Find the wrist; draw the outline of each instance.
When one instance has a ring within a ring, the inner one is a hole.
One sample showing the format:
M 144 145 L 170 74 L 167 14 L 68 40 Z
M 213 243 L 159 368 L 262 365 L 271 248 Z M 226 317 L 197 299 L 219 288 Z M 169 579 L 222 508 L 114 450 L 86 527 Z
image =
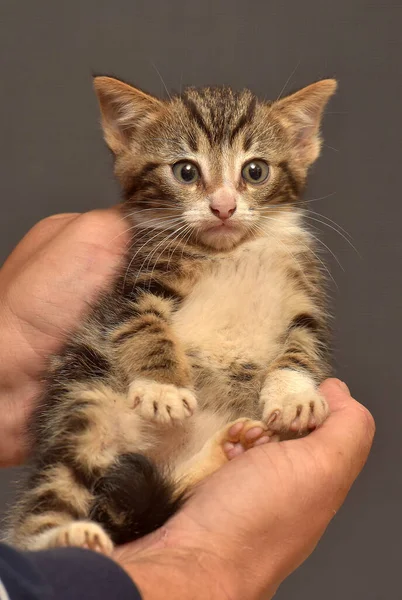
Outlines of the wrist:
M 241 597 L 236 593 L 234 582 L 226 570 L 218 567 L 208 553 L 195 548 L 191 549 L 166 548 L 139 554 L 127 561 L 123 559 L 119 563 L 140 590 L 143 600 L 165 600 L 172 597 L 176 600 L 187 600 L 191 598 L 195 600 L 207 598 L 211 600 L 236 600 Z
M 262 577 L 256 576 L 252 548 L 244 548 L 243 553 L 237 544 L 235 549 L 225 540 L 215 540 L 199 531 L 194 531 L 188 536 L 183 530 L 178 532 L 168 525 L 145 538 L 116 550 L 114 557 L 122 568 L 127 572 L 139 589 L 144 600 L 164 600 L 171 597 L 176 600 L 201 599 L 208 598 L 212 600 L 257 600 L 263 591 L 267 600 L 273 597 L 278 586 L 274 583 L 275 577 L 270 578 L 272 583 L 267 585 L 267 573 Z M 239 554 L 244 556 L 244 560 L 238 561 Z M 266 584 L 261 588 L 262 580 Z

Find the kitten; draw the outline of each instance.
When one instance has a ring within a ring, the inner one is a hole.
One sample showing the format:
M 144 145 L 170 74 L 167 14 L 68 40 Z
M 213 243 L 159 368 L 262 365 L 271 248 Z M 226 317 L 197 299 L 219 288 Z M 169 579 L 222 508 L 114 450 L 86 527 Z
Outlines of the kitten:
M 309 168 L 320 153 L 319 127 L 323 109 L 336 88 L 335 80 L 322 80 L 272 104 L 260 101 L 248 90 L 237 93 L 228 88 L 187 89 L 183 94 L 163 102 L 118 80 L 99 76 L 93 81 L 100 105 L 105 139 L 115 158 L 115 172 L 125 193 L 121 209 L 132 233 L 131 247 L 112 291 L 102 297 L 50 366 L 45 392 L 33 421 L 33 472 L 12 517 L 10 541 L 21 548 L 38 549 L 63 545 L 83 545 L 109 552 L 114 545 L 135 539 L 159 527 L 173 514 L 196 483 L 245 450 L 275 437 L 306 433 L 323 422 L 329 410 L 316 386 L 329 374 L 327 318 L 321 260 L 315 255 L 313 238 L 303 226 L 298 201 Z

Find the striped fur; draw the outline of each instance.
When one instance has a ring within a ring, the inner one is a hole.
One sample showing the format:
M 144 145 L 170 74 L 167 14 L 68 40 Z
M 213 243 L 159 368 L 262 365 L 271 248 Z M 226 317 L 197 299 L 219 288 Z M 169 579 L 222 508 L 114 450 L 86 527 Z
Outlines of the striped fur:
M 179 96 L 163 102 L 111 78 L 96 78 L 95 86 L 100 102 L 105 138 L 115 155 L 115 170 L 123 189 L 122 215 L 133 233 L 130 249 L 112 290 L 93 307 L 85 323 L 71 336 L 63 351 L 52 359 L 44 394 L 32 424 L 33 451 L 31 476 L 11 516 L 10 541 L 23 548 L 42 548 L 60 545 L 83 545 L 109 552 L 113 543 L 125 542 L 153 531 L 175 512 L 194 484 L 229 460 L 222 447 L 227 440 L 247 447 L 244 432 L 254 425 L 283 437 L 307 432 L 325 419 L 328 409 L 316 386 L 328 373 L 328 328 L 323 276 L 312 238 L 303 226 L 297 204 L 309 167 L 320 151 L 319 124 L 324 106 L 336 87 L 334 81 L 322 81 L 273 104 L 260 103 L 248 90 L 237 93 L 228 88 L 189 89 Z M 208 204 L 218 189 L 230 190 L 237 204 L 231 222 L 235 225 L 221 233 L 210 229 L 218 223 Z M 270 172 L 267 182 L 252 186 L 241 177 L 242 166 L 253 158 L 268 161 Z M 197 165 L 203 175 L 197 183 L 188 185 L 176 181 L 171 166 L 185 159 Z M 234 440 L 232 422 L 242 423 Z

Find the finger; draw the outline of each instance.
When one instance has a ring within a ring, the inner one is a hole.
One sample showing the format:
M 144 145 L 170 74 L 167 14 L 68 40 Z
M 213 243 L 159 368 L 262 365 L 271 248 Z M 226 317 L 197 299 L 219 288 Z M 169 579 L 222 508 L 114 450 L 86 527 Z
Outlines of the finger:
M 335 470 L 339 473 L 348 473 L 351 480 L 355 478 L 365 464 L 372 444 L 375 431 L 375 425 L 373 417 L 367 409 L 351 397 L 346 385 L 335 379 L 328 379 L 320 388 L 330 407 L 331 413 L 326 422 L 302 441 L 309 444 L 311 448 L 325 459 L 335 475 Z
M 6 260 L 1 270 L 2 277 L 6 277 L 15 276 L 18 269 L 34 256 L 34 254 L 44 247 L 43 246 L 56 237 L 72 220 L 77 218 L 80 213 L 66 213 L 51 216 L 43 219 L 33 226 L 30 230 L 18 244 Z
M 19 274 L 8 286 L 6 299 L 3 298 L 3 304 L 8 307 L 12 315 L 24 323 L 24 338 L 40 351 L 44 340 L 38 332 L 60 341 L 72 327 L 76 327 L 79 316 L 93 300 L 97 292 L 107 285 L 116 271 L 126 244 L 123 221 L 115 209 L 86 213 L 70 220 L 62 230 L 36 253 Z M 53 351 L 53 348 L 46 347 L 46 352 Z

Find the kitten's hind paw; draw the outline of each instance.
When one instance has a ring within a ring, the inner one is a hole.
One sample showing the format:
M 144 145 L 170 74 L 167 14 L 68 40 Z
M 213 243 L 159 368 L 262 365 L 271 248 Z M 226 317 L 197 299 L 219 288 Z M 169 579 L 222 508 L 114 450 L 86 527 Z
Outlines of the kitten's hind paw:
M 52 529 L 41 534 L 44 540 L 41 540 L 43 548 L 66 547 L 75 546 L 85 548 L 102 553 L 106 555 L 110 555 L 113 549 L 113 544 L 110 538 L 102 528 L 101 526 L 94 522 L 88 521 L 78 521 L 59 526 Z
M 219 469 L 229 461 L 242 454 L 248 450 L 259 445 L 268 443 L 271 440 L 267 434 L 267 428 L 264 423 L 247 418 L 241 418 L 230 423 L 221 430 L 214 434 L 205 444 L 198 454 L 194 456 L 188 461 L 182 464 L 176 474 L 179 483 L 178 490 L 185 492 Z
M 270 442 L 266 425 L 260 421 L 256 421 L 246 418 L 242 418 L 232 423 L 221 434 L 221 442 L 222 448 L 228 460 L 230 460 L 243 453 L 250 448 Z
M 169 384 L 164 384 L 144 379 L 138 379 L 131 384 L 129 390 L 129 400 L 133 407 L 144 419 L 168 425 L 185 419 L 191 416 L 197 408 L 197 401 L 192 391 Z

